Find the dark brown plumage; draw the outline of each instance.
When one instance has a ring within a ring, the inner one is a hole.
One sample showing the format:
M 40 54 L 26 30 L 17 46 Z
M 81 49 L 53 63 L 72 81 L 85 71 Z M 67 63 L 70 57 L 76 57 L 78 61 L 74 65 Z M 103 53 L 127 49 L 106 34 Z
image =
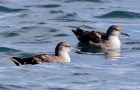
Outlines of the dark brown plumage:
M 87 31 L 79 28 L 79 27 L 75 29 L 77 30 L 72 30 L 72 31 L 75 35 L 79 41 L 87 45 L 99 47 L 104 48 L 115 48 L 113 47 L 119 48 L 120 46 L 120 41 L 118 37 L 119 34 L 123 34 L 124 35 L 129 36 L 129 35 L 125 33 L 124 34 L 122 30 L 119 26 L 114 25 L 110 26 L 106 32 L 107 33 L 95 31 Z M 113 39 L 117 41 L 116 42 L 117 45 L 115 45 L 115 41 L 114 43 Z
M 102 39 L 102 37 L 106 34 L 102 32 L 91 31 L 87 31 L 79 28 L 79 27 L 77 28 L 75 29 L 77 30 L 72 30 L 72 31 L 80 42 L 87 44 L 90 44 L 92 42 L 96 43 L 100 43 Z
M 73 49 L 74 49 L 69 43 L 63 42 L 61 42 L 56 46 L 55 51 L 55 55 L 47 54 L 39 54 L 29 57 L 25 58 L 15 57 L 10 57 L 11 60 L 18 66 L 28 64 L 34 64 L 32 65 L 46 62 L 70 62 L 70 58 L 68 54 L 68 52 L 72 50 Z

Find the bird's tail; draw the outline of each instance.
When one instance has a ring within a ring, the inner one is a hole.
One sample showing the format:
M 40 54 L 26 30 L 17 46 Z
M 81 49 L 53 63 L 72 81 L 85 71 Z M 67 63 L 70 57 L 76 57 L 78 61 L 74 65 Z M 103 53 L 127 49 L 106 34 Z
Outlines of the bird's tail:
M 80 39 L 80 35 L 84 34 L 82 33 L 86 31 L 84 30 L 83 30 L 78 27 L 78 28 L 75 29 L 77 30 L 72 30 L 73 34 L 74 33 L 78 40 Z
M 24 63 L 22 59 L 18 57 L 10 57 L 11 60 L 18 66 L 25 64 Z

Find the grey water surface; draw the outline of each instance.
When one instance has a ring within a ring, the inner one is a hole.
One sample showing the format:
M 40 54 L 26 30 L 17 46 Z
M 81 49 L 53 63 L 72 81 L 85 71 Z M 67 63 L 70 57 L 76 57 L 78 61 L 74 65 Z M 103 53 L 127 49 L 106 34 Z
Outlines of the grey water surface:
M 0 3 L 0 68 L 0 90 L 140 90 L 140 25 L 140 0 L 1 0 Z M 120 37 L 122 43 L 121 47 L 121 51 L 104 51 L 90 48 L 81 44 L 74 35 L 71 30 L 79 27 L 83 29 L 91 31 L 93 30 L 98 31 L 104 32 L 112 25 L 118 25 L 122 28 L 124 32 L 129 34 L 130 38 L 122 35 Z M 54 53 L 55 46 L 61 41 L 65 41 L 69 43 L 76 48 L 80 49 L 82 52 L 76 52 L 74 51 L 69 53 L 71 59 L 71 63 L 46 63 L 35 65 L 25 65 L 17 67 L 8 57 L 13 56 L 27 57 L 35 54 L 44 53 Z

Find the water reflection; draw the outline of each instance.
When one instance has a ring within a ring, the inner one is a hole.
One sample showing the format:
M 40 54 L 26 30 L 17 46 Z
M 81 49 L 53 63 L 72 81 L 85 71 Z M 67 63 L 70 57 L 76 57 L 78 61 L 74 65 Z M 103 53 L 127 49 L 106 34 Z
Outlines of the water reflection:
M 105 53 L 105 55 L 104 55 L 107 60 L 117 60 L 121 58 L 120 49 L 116 49 L 114 50 L 103 50 Z
M 109 50 L 105 50 L 98 48 L 89 47 L 79 42 L 77 45 L 77 48 L 80 49 L 80 50 L 81 51 L 76 53 L 83 54 L 93 54 L 105 56 L 103 57 L 107 60 L 119 60 L 121 57 L 120 49 Z

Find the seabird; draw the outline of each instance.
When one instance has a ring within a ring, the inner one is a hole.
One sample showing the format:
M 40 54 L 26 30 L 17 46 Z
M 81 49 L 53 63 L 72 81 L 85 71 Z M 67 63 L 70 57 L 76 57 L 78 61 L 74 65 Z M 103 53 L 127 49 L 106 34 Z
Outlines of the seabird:
M 79 28 L 79 26 L 76 30 L 72 30 L 72 31 L 75 35 L 79 41 L 87 45 L 94 46 L 92 47 L 97 47 L 105 49 L 120 49 L 121 43 L 118 37 L 120 34 L 124 35 L 129 36 L 129 35 L 123 32 L 121 28 L 122 27 L 120 27 L 116 25 L 113 25 L 109 27 L 106 33 L 102 32 L 94 31 L 87 31 Z
M 10 57 L 11 60 L 18 66 L 28 64 L 34 64 L 32 65 L 46 62 L 62 62 L 60 63 L 66 62 L 70 62 L 70 58 L 68 52 L 72 50 L 74 50 L 74 49 L 69 43 L 65 42 L 61 42 L 58 44 L 57 45 L 55 49 L 55 55 L 47 54 L 39 54 L 29 57 L 25 58 L 15 57 Z

